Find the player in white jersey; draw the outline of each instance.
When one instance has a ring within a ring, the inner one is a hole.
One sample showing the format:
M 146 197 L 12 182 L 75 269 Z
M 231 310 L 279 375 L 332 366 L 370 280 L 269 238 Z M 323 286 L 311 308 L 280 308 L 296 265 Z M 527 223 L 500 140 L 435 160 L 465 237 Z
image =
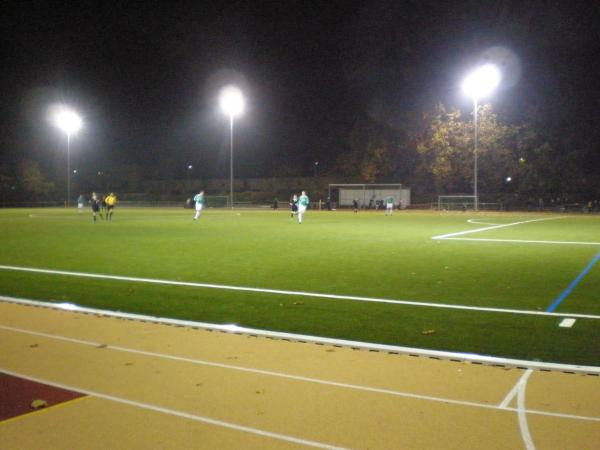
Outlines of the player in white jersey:
M 195 208 L 196 212 L 194 218 L 194 220 L 198 220 L 201 214 L 202 209 L 205 202 L 204 195 L 204 191 L 200 191 L 197 195 L 194 196 L 193 200 L 195 203 Z
M 297 211 L 298 219 L 298 223 L 301 224 L 303 216 L 309 204 L 309 197 L 307 196 L 305 191 L 302 191 L 302 193 L 298 200 L 298 213 Z

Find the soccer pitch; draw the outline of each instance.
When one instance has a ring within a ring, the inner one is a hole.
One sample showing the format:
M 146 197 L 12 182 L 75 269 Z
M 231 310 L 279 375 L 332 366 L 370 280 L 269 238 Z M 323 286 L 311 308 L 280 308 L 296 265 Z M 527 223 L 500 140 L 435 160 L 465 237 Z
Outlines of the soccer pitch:
M 391 218 L 380 212 L 309 211 L 302 225 L 290 219 L 288 211 L 254 210 L 206 210 L 198 222 L 192 221 L 192 211 L 169 209 L 116 209 L 113 221 L 92 223 L 91 213 L 60 209 L 1 210 L 0 219 L 3 243 L 0 253 L 0 295 L 54 302 L 69 302 L 82 306 L 158 316 L 368 342 L 532 360 L 600 366 L 600 256 L 600 217 L 588 215 L 408 212 L 395 212 Z M 565 316 L 577 319 L 571 328 L 558 327 Z M 21 268 L 77 273 L 31 272 Z

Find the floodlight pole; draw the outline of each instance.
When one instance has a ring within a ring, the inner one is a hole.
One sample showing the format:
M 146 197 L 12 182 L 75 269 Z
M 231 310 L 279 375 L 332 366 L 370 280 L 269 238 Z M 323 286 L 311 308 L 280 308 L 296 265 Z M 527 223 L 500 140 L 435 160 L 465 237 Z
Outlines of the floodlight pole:
M 70 172 L 71 174 L 70 165 L 70 133 L 67 133 L 67 186 L 67 196 L 66 205 L 67 209 L 69 207 L 70 197 Z
M 473 113 L 474 119 L 474 198 L 474 207 L 475 211 L 478 211 L 478 101 L 476 97 L 474 99 L 474 109 Z
M 233 176 L 233 114 L 230 114 L 230 206 L 232 210 L 233 208 L 233 191 L 234 187 Z

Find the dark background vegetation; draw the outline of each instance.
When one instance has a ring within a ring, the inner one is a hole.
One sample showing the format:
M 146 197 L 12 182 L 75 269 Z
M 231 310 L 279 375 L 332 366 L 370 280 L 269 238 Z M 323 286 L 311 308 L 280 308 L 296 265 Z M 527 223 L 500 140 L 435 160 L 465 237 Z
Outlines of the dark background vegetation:
M 568 196 L 586 201 L 600 196 L 600 78 L 600 2 L 514 1 L 384 1 L 210 2 L 4 2 L 2 8 L 2 91 L 0 135 L 0 193 L 4 201 L 64 199 L 66 176 L 66 139 L 48 123 L 47 108 L 58 101 L 74 106 L 84 117 L 85 127 L 72 141 L 72 167 L 77 170 L 73 191 L 94 189 L 136 193 L 145 189 L 144 180 L 195 180 L 196 185 L 229 175 L 228 122 L 217 110 L 216 94 L 223 85 L 236 82 L 249 98 L 247 112 L 235 124 L 235 174 L 241 178 L 282 177 L 312 177 L 326 181 L 403 182 L 422 194 L 471 192 L 472 186 L 472 103 L 460 91 L 461 80 L 473 65 L 492 60 L 503 68 L 503 83 L 482 109 L 480 191 L 533 197 Z

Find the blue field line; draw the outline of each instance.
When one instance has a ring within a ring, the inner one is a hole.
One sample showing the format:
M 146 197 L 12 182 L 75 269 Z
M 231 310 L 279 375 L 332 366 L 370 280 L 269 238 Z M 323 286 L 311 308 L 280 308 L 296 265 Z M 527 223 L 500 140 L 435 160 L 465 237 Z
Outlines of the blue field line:
M 555 310 L 565 299 L 573 290 L 578 284 L 590 271 L 593 267 L 600 259 L 600 252 L 598 252 L 588 265 L 582 271 L 570 284 L 552 304 L 547 308 L 546 312 L 554 312 Z

